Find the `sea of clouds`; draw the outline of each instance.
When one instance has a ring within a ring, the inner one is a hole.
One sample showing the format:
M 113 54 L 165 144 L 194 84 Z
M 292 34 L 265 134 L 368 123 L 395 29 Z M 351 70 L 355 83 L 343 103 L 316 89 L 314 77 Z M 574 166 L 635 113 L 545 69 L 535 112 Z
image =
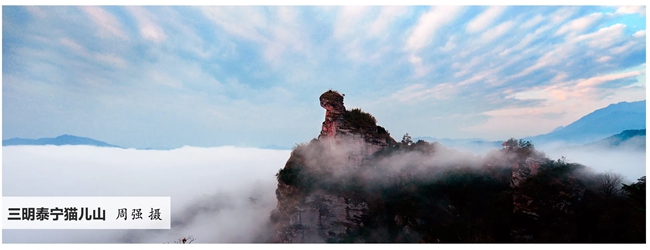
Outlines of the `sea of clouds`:
M 277 183 L 275 175 L 285 164 L 290 155 L 291 150 L 277 150 L 229 147 L 205 148 L 187 147 L 171 150 L 144 150 L 79 146 L 4 146 L 2 153 L 2 196 L 171 196 L 172 220 L 170 230 L 3 230 L 2 243 L 163 243 L 172 242 L 186 236 L 196 237 L 195 243 L 231 243 L 262 242 L 269 234 L 268 222 L 270 214 L 277 204 L 275 193 Z M 583 164 L 598 172 L 615 172 L 623 175 L 627 184 L 645 175 L 646 151 L 595 149 L 560 148 L 555 147 L 539 148 L 553 160 L 565 156 L 567 161 Z M 474 152 L 467 150 L 445 156 L 437 155 L 435 160 L 437 164 L 454 164 L 441 159 L 463 159 L 473 166 L 471 159 L 485 155 L 486 151 Z M 403 160 L 391 158 L 385 161 L 403 162 Z M 399 167 L 397 163 L 388 165 Z
M 170 230 L 3 230 L 3 243 L 167 243 L 189 235 L 197 239 L 194 243 L 215 243 L 256 242 L 277 202 L 275 195 L 276 181 L 275 174 L 283 167 L 290 155 L 290 150 L 275 150 L 229 147 L 207 148 L 185 147 L 172 150 L 143 150 L 78 146 L 4 146 L 2 161 L 2 184 L 3 196 L 171 196 L 172 221 Z

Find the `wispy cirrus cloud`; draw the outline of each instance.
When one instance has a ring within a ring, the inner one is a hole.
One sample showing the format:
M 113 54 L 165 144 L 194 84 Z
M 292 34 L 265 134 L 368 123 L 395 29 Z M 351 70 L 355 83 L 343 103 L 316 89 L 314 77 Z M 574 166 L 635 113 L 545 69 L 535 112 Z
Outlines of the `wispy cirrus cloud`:
M 620 14 L 638 14 L 644 16 L 645 16 L 645 6 L 640 5 L 638 6 L 622 6 L 616 9 L 615 13 Z
M 467 32 L 472 33 L 478 32 L 482 30 L 491 25 L 493 21 L 499 17 L 505 9 L 505 6 L 493 6 L 495 7 L 490 7 L 469 22 L 466 27 Z
M 453 94 L 457 93 L 457 88 L 453 84 L 447 83 L 439 83 L 430 88 L 423 84 L 417 84 L 411 85 L 394 93 L 391 98 L 398 101 L 406 103 L 416 103 L 424 100 L 435 99 L 439 100 L 453 98 Z
M 126 33 L 122 30 L 122 26 L 116 17 L 100 7 L 94 6 L 86 6 L 80 7 L 93 22 L 98 28 L 97 35 L 104 38 L 117 38 L 123 40 L 128 40 Z
M 397 19 L 401 16 L 406 14 L 408 10 L 406 6 L 382 6 L 380 12 L 377 17 L 372 23 L 370 27 L 370 34 L 374 36 L 383 36 L 388 30 L 388 26 Z
M 116 137 L 116 144 L 129 146 L 160 145 L 293 144 L 313 137 L 312 125 L 322 122 L 322 112 L 316 98 L 329 87 L 346 93 L 346 105 L 369 111 L 394 134 L 410 133 L 432 136 L 509 138 L 513 129 L 498 124 L 520 124 L 520 134 L 533 135 L 566 123 L 586 112 L 620 100 L 634 101 L 645 98 L 645 74 L 634 75 L 645 62 L 645 7 L 573 6 L 360 6 L 328 7 L 278 6 L 140 7 L 135 6 L 81 7 L 8 6 L 3 11 L 3 80 L 4 135 L 11 137 L 45 137 L 60 134 L 84 134 L 90 137 Z M 516 116 L 527 113 L 547 118 L 529 122 Z M 436 123 L 435 129 L 425 124 Z
M 228 33 L 236 37 L 255 42 L 261 45 L 264 57 L 270 62 L 276 62 L 286 51 L 309 54 L 308 47 L 303 37 L 302 28 L 293 7 L 283 7 L 273 8 L 271 12 L 261 7 L 250 7 L 213 6 L 199 8 L 202 14 L 216 25 Z
M 633 34 L 633 36 L 638 38 L 641 37 L 645 36 L 646 33 L 645 30 L 641 30 L 636 32 Z
M 596 21 L 602 17 L 603 17 L 603 13 L 595 13 L 576 19 L 573 20 L 568 23 L 563 25 L 557 30 L 556 35 L 560 35 L 568 33 L 574 33 L 572 34 L 578 33 L 584 30 L 594 23 Z
M 485 42 L 489 42 L 505 34 L 514 26 L 515 22 L 513 21 L 506 21 L 486 31 L 482 34 L 480 39 Z
M 417 23 L 408 36 L 406 40 L 405 50 L 410 52 L 408 61 L 414 66 L 415 76 L 417 77 L 421 77 L 427 74 L 430 70 L 430 66 L 426 66 L 421 57 L 417 55 L 419 51 L 430 43 L 437 29 L 444 25 L 448 22 L 453 21 L 460 12 L 462 7 L 456 6 L 440 6 L 436 7 L 432 7 L 427 13 L 421 15 Z
M 524 29 L 528 29 L 531 28 L 544 21 L 545 17 L 540 14 L 537 14 L 532 18 L 521 24 L 520 27 Z
M 342 6 L 338 12 L 338 14 L 334 26 L 333 36 L 337 39 L 343 39 L 357 32 L 357 30 L 359 27 L 358 23 L 365 17 L 366 17 L 366 13 L 371 9 L 367 6 Z
M 167 37 L 164 31 L 161 27 L 156 24 L 156 17 L 154 16 L 142 7 L 136 6 L 127 7 L 129 11 L 136 19 L 138 23 L 140 34 L 144 39 L 159 43 L 167 39 Z
M 462 8 L 457 6 L 440 6 L 436 7 L 432 7 L 430 11 L 422 15 L 406 40 L 406 50 L 411 51 L 417 51 L 428 45 L 436 30 L 447 23 L 454 20 Z
M 614 24 L 614 25 L 607 27 L 602 28 L 595 32 L 578 36 L 570 42 L 586 42 L 589 46 L 601 48 L 606 48 L 621 40 L 623 37 L 623 32 L 627 25 L 621 24 Z

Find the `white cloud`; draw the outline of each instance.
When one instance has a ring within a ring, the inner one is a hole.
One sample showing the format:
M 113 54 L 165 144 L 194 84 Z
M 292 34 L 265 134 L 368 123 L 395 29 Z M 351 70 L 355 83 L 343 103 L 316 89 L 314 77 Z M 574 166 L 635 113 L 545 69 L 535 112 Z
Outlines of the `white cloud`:
M 414 67 L 415 75 L 415 77 L 421 77 L 425 75 L 431 70 L 431 66 L 425 66 L 422 58 L 414 55 L 409 55 L 408 60 Z
M 422 60 L 414 60 L 411 58 L 421 58 L 415 54 L 429 44 L 436 30 L 448 22 L 452 21 L 461 10 L 462 6 L 439 6 L 437 7 L 432 7 L 430 11 L 420 16 L 419 20 L 408 37 L 406 42 L 405 49 L 410 52 L 409 59 L 408 59 L 414 67 L 415 77 L 421 77 L 427 74 L 432 68 L 431 66 L 425 66 L 422 62 Z
M 559 45 L 539 58 L 534 64 L 526 68 L 519 73 L 511 77 L 511 79 L 517 78 L 528 74 L 536 70 L 549 66 L 556 65 L 564 61 L 564 59 L 568 57 L 574 53 L 577 43 L 582 42 L 586 42 L 591 47 L 602 49 L 607 48 L 620 41 L 623 37 L 623 32 L 626 26 L 622 24 L 615 24 L 611 26 L 602 28 L 594 32 L 570 38 L 566 43 Z M 624 47 L 616 49 L 617 51 L 626 48 Z
M 569 42 L 587 41 L 588 45 L 592 47 L 602 48 L 606 48 L 612 45 L 623 37 L 623 33 L 626 25 L 618 23 L 611 26 L 602 28 L 595 32 L 579 36 Z
M 640 79 L 645 73 L 645 68 L 619 73 L 613 73 L 581 79 L 567 81 L 568 73 L 560 72 L 550 81 L 551 85 L 543 86 L 534 86 L 524 90 L 508 90 L 505 97 L 521 100 L 545 100 L 535 107 L 521 107 L 498 109 L 483 113 L 490 116 L 489 121 L 470 129 L 474 131 L 492 131 L 491 133 L 502 131 L 522 132 L 521 128 L 530 128 L 530 132 L 521 136 L 547 133 L 552 129 L 560 125 L 566 125 L 595 110 L 616 102 L 645 100 L 645 88 L 638 84 L 615 88 L 599 88 L 597 87 L 608 82 L 624 79 Z
M 570 43 L 559 46 L 548 52 L 541 57 L 532 65 L 524 69 L 520 73 L 513 76 L 510 78 L 517 78 L 528 74 L 534 71 L 542 68 L 548 66 L 555 65 L 561 62 L 574 51 L 575 47 L 573 44 Z
M 409 55 L 408 61 L 413 64 L 423 63 L 422 62 L 422 58 L 415 56 L 411 55 L 410 57 Z
M 645 30 L 640 30 L 636 32 L 633 35 L 633 37 L 641 37 L 645 36 L 646 32 Z
M 35 6 L 26 6 L 25 8 L 28 12 L 36 17 L 41 19 L 46 17 L 47 13 L 40 8 L 41 7 Z
M 91 19 L 100 29 L 98 31 L 98 35 L 105 38 L 108 37 L 115 37 L 120 39 L 127 40 L 128 38 L 122 29 L 120 24 L 116 18 L 112 15 L 100 7 L 94 6 L 83 6 L 85 7 L 80 7 Z
M 264 54 L 267 60 L 272 61 L 277 61 L 285 51 L 301 52 L 308 55 L 310 52 L 308 48 L 309 45 L 304 42 L 304 36 L 301 31 L 303 27 L 299 25 L 301 21 L 297 19 L 298 15 L 294 7 L 278 7 L 276 15 L 278 20 L 273 27 L 269 27 L 270 39 L 266 44 Z
M 227 32 L 235 36 L 260 43 L 263 47 L 263 52 L 265 59 L 275 65 L 286 51 L 309 53 L 308 45 L 304 43 L 300 20 L 296 20 L 297 16 L 293 7 L 280 7 L 272 8 L 275 12 L 275 16 L 267 15 L 265 11 L 261 11 L 259 8 L 238 6 L 237 7 L 213 6 L 200 8 L 201 12 L 210 20 Z M 339 30 L 340 33 L 345 33 L 350 30 Z
M 502 57 L 507 55 L 514 51 L 516 51 L 520 50 L 524 48 L 533 41 L 536 37 L 537 36 L 533 33 L 529 33 L 521 39 L 519 43 L 518 43 L 514 46 L 508 48 L 502 51 L 502 52 L 498 55 Z
M 545 19 L 544 18 L 541 14 L 539 14 L 534 17 L 530 19 L 521 25 L 520 27 L 526 29 L 530 28 L 538 24 Z
M 148 77 L 152 83 L 154 83 L 168 86 L 174 88 L 182 88 L 183 84 L 180 80 L 176 79 L 168 74 L 155 69 L 150 71 Z
M 602 56 L 600 57 L 595 61 L 600 62 L 606 62 L 612 59 L 612 57 L 610 56 Z
M 602 84 L 610 81 L 623 79 L 638 76 L 644 73 L 643 71 L 632 71 L 630 72 L 629 72 L 599 76 L 593 77 L 588 79 L 584 79 L 578 80 L 578 83 L 576 85 L 577 88 L 595 87 Z
M 358 26 L 358 22 L 366 15 L 370 8 L 367 6 L 342 6 L 339 12 L 334 28 L 334 37 L 337 39 L 342 39 L 346 38 L 352 34 L 354 34 Z
M 108 54 L 98 53 L 99 54 L 95 54 L 95 58 L 101 62 L 109 64 L 116 67 L 124 69 L 127 65 L 126 61 L 122 58 L 116 55 L 112 54 Z
M 569 18 L 570 17 L 575 13 L 575 9 L 571 8 L 560 8 L 550 16 L 553 24 L 557 24 L 562 22 Z
M 464 75 L 468 73 L 476 66 L 483 62 L 488 57 L 482 56 L 475 56 L 466 63 L 464 64 L 460 64 L 460 63 L 452 65 L 453 68 L 461 69 L 460 71 L 454 74 L 455 77 L 459 77 Z
M 627 42 L 627 43 L 617 47 L 612 48 L 610 51 L 613 54 L 618 54 L 622 53 L 626 51 L 635 44 L 633 43 L 635 42 Z
M 136 6 L 128 6 L 127 8 L 131 14 L 135 17 L 138 23 L 140 31 L 141 36 L 145 39 L 150 40 L 157 43 L 164 41 L 167 37 L 165 33 L 162 28 L 155 23 L 155 17 L 150 13 L 142 7 Z
M 546 25 L 541 27 L 540 27 L 535 30 L 534 34 L 537 35 L 538 35 L 550 29 L 551 27 L 551 25 Z
M 551 25 L 547 25 L 538 28 L 533 32 L 527 34 L 515 45 L 507 48 L 500 52 L 497 56 L 504 57 L 511 54 L 511 53 L 519 51 L 525 48 L 533 41 L 539 37 L 539 34 L 549 29 Z M 516 59 L 521 56 L 530 52 L 533 48 L 528 48 L 528 49 L 517 54 L 513 57 L 511 57 L 511 60 Z
M 563 102 L 576 102 L 577 106 L 580 102 L 584 103 L 603 102 L 602 97 L 603 91 L 597 91 L 596 89 L 598 86 L 611 81 L 637 77 L 644 74 L 644 70 L 631 71 L 620 73 L 615 73 L 570 81 L 566 82 L 561 82 L 565 77 L 560 78 L 551 85 L 547 86 L 537 86 L 525 91 L 521 91 L 510 95 L 514 98 L 519 99 L 543 99 L 553 101 L 555 109 L 559 110 Z M 630 94 L 624 94 L 616 98 L 626 98 Z M 609 92 L 624 92 L 619 90 L 614 89 Z M 621 99 L 617 101 L 613 100 L 609 100 L 611 103 L 625 100 Z
M 417 24 L 407 39 L 406 44 L 406 49 L 410 51 L 417 51 L 428 45 L 436 30 L 448 22 L 452 21 L 460 11 L 462 7 L 460 6 L 437 6 L 439 7 L 434 7 L 428 12 L 421 16 Z
M 458 83 L 458 86 L 462 86 L 474 83 L 480 81 L 481 81 L 495 85 L 499 84 L 496 77 L 501 70 L 509 64 L 504 64 L 497 67 L 490 69 L 474 73 L 468 78 Z
M 85 48 L 80 45 L 73 40 L 69 38 L 62 38 L 59 40 L 61 44 L 71 49 L 77 53 L 81 55 L 85 55 L 87 53 Z
M 479 72 L 481 73 L 474 74 L 469 78 L 458 83 L 459 86 L 462 86 L 477 82 L 483 79 L 488 76 L 486 73 L 487 72 Z
M 620 14 L 638 14 L 642 16 L 645 16 L 645 6 L 622 6 L 618 8 L 615 13 Z
M 578 33 L 592 25 L 592 24 L 603 16 L 603 14 L 601 13 L 595 13 L 576 19 L 575 19 L 566 24 L 562 26 L 557 30 L 556 35 L 561 35 L 567 33 Z
M 431 99 L 441 100 L 446 99 L 452 98 L 457 92 L 457 88 L 453 84 L 447 83 L 436 84 L 436 85 L 432 87 L 428 87 L 423 84 L 416 84 L 408 86 L 398 91 L 391 95 L 391 99 L 399 101 L 405 103 L 415 103 Z
M 456 48 L 456 37 L 454 36 L 450 36 L 444 47 L 441 48 L 442 51 L 447 52 L 451 51 L 452 49 Z
M 279 6 L 277 10 L 278 10 L 277 13 L 278 17 L 282 22 L 287 23 L 291 23 L 296 21 L 298 13 L 297 13 L 295 9 L 290 7 L 284 6 Z
M 513 21 L 507 21 L 502 23 L 497 26 L 490 29 L 484 32 L 481 36 L 481 40 L 486 43 L 491 41 L 498 37 L 502 36 L 512 28 L 515 22 Z
M 407 13 L 407 8 L 403 6 L 383 6 L 379 14 L 375 20 L 370 26 L 370 34 L 375 36 L 379 36 L 380 34 L 385 33 L 388 26 L 390 22 L 399 17 Z
M 171 197 L 172 228 L 168 230 L 47 230 L 26 234 L 21 230 L 3 230 L 3 242 L 42 243 L 75 243 L 79 242 L 96 243 L 162 243 L 171 242 L 183 236 L 193 235 L 196 239 L 195 243 L 220 243 L 253 242 L 258 232 L 264 232 L 264 225 L 277 203 L 275 195 L 276 180 L 274 175 L 286 162 L 291 151 L 266 150 L 250 148 L 221 147 L 217 148 L 203 148 L 185 147 L 168 151 L 103 148 L 87 146 L 3 146 L 3 195 L 12 196 L 158 196 Z M 256 199 L 256 203 L 251 203 L 250 198 Z
M 222 28 L 227 32 L 234 35 L 255 41 L 262 42 L 266 40 L 265 35 L 261 34 L 258 30 L 266 28 L 267 22 L 266 16 L 259 11 L 258 8 L 249 7 L 215 6 L 211 6 L 207 7 L 201 7 L 200 9 L 204 16 Z
M 474 33 L 483 30 L 502 14 L 506 7 L 502 6 L 494 6 L 489 8 L 470 21 L 466 27 L 466 31 L 469 33 Z

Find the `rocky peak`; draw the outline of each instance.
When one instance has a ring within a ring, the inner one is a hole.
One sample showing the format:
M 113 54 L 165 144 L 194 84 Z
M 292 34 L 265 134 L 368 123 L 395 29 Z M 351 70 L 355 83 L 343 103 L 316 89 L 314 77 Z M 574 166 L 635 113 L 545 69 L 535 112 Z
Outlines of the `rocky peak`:
M 313 243 L 338 242 L 572 242 L 583 237 L 581 233 L 564 236 L 571 231 L 558 231 L 573 226 L 589 227 L 576 217 L 584 212 L 596 213 L 583 201 L 594 195 L 586 191 L 589 175 L 584 173 L 580 165 L 550 160 L 529 142 L 512 138 L 503 144 L 503 149 L 491 153 L 484 158 L 470 156 L 461 152 L 425 142 L 397 143 L 383 127 L 379 126 L 373 116 L 358 109 L 347 110 L 344 104 L 344 95 L 330 89 L 319 97 L 320 104 L 326 111 L 322 129 L 317 139 L 297 145 L 286 164 L 278 173 L 276 195 L 278 203 L 271 215 L 272 241 L 289 243 L 304 242 Z
M 319 97 L 320 105 L 326 110 L 325 117 L 320 134 L 318 138 L 320 140 L 325 138 L 332 139 L 339 142 L 343 139 L 354 138 L 360 138 L 375 147 L 376 151 L 388 146 L 394 145 L 397 143 L 383 127 L 377 125 L 375 117 L 357 108 L 351 110 L 347 110 L 344 104 L 344 95 L 334 90 L 328 90 Z
M 376 152 L 397 143 L 384 128 L 377 126 L 375 117 L 358 109 L 347 110 L 344 105 L 344 95 L 334 90 L 328 90 L 319 97 L 320 104 L 326 111 L 319 138 L 295 148 L 285 166 L 279 173 L 276 193 L 278 204 L 272 215 L 275 226 L 274 242 L 337 242 L 345 239 L 349 232 L 365 227 L 362 218 L 367 217 L 370 206 L 368 200 L 348 193 L 322 189 L 312 189 L 307 186 L 317 186 L 316 182 L 329 179 L 336 180 L 331 174 L 336 173 L 340 175 L 352 174 L 358 171 L 364 163 L 368 159 Z M 297 181 L 299 179 L 308 179 L 314 175 L 315 180 Z
M 332 137 L 336 136 L 337 130 L 339 130 L 339 126 L 342 123 L 343 115 L 346 111 L 343 101 L 343 95 L 336 91 L 330 90 L 322 94 L 319 98 L 321 107 L 326 108 L 325 120 L 323 123 L 322 129 L 319 138 L 328 137 L 332 138 Z

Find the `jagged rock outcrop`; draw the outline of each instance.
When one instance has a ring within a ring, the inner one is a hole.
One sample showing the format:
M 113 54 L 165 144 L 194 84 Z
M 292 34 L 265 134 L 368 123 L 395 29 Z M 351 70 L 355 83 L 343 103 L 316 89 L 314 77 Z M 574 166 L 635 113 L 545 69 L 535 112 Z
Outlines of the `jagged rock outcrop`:
M 512 149 L 506 148 L 506 150 L 517 151 L 513 160 L 512 175 L 510 186 L 512 188 L 513 210 L 513 215 L 518 217 L 520 220 L 537 221 L 551 220 L 555 218 L 549 218 L 549 211 L 560 217 L 569 216 L 575 213 L 575 204 L 581 200 L 585 192 L 585 188 L 580 185 L 580 181 L 575 177 L 575 173 L 570 171 L 554 178 L 551 183 L 544 184 L 554 188 L 550 190 L 539 190 L 530 188 L 538 181 L 530 182 L 529 179 L 536 178 L 543 165 L 552 163 L 544 155 L 532 150 L 532 144 L 530 148 L 520 148 Z M 524 227 L 520 227 L 515 224 L 511 231 L 511 237 L 514 242 L 534 242 L 538 240 L 531 232 Z M 550 196 L 539 193 L 551 192 Z M 544 173 L 547 177 L 550 173 Z
M 322 94 L 319 99 L 321 107 L 326 108 L 325 119 L 322 128 L 321 132 L 318 138 L 329 137 L 335 137 L 337 132 L 341 130 L 339 126 L 343 124 L 343 116 L 346 111 L 344 104 L 344 100 L 343 96 L 337 92 L 331 90 Z
M 530 142 L 512 139 L 504 142 L 503 149 L 494 151 L 483 157 L 471 155 L 447 148 L 437 143 L 395 141 L 383 127 L 378 126 L 373 116 L 358 109 L 346 110 L 343 95 L 331 90 L 319 96 L 320 105 L 326 110 L 320 133 L 317 139 L 296 146 L 286 164 L 277 174 L 278 185 L 276 191 L 277 205 L 270 217 L 272 228 L 271 242 L 292 243 L 362 242 L 438 242 L 447 243 L 482 242 L 588 242 L 617 233 L 613 230 L 599 228 L 586 233 L 595 225 L 582 215 L 586 213 L 596 216 L 603 211 L 617 212 L 621 201 L 601 200 L 590 185 L 590 175 L 583 165 L 548 159 L 543 153 L 536 150 Z M 610 204 L 605 208 L 599 208 L 591 204 Z M 616 221 L 602 216 L 601 221 Z M 621 232 L 626 228 L 620 227 L 616 230 Z M 621 212 L 621 219 L 628 215 Z M 627 241 L 639 241 L 637 237 Z
M 358 170 L 368 158 L 378 151 L 397 143 L 385 129 L 377 125 L 374 117 L 358 109 L 346 110 L 343 101 L 343 95 L 335 91 L 330 90 L 320 96 L 320 105 L 326 110 L 321 132 L 317 140 L 311 141 L 310 148 L 294 150 L 283 171 L 306 171 L 299 168 L 307 168 L 312 172 L 322 176 L 341 175 Z M 322 189 L 315 190 L 309 190 L 285 183 L 280 179 L 276 192 L 278 204 L 272 215 L 272 220 L 275 224 L 275 242 L 291 243 L 304 242 L 314 243 L 323 242 L 337 242 L 343 240 L 350 232 L 364 227 L 364 218 L 368 217 L 369 203 L 366 198 L 362 198 L 343 192 L 329 192 Z
M 318 138 L 319 140 L 326 139 L 349 139 L 350 137 L 362 139 L 373 147 L 376 151 L 397 143 L 384 128 L 376 125 L 376 120 L 373 116 L 358 109 L 346 110 L 344 103 L 344 96 L 336 91 L 330 90 L 322 94 L 319 99 L 321 107 L 326 110 L 325 119 L 322 125 L 322 129 Z

